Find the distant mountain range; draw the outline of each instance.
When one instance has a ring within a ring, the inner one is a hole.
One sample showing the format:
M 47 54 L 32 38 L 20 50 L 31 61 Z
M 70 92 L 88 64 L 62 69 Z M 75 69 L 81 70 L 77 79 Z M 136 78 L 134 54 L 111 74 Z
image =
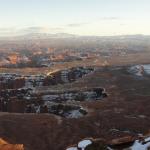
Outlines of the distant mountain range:
M 90 39 L 90 38 L 94 39 L 98 38 L 109 39 L 137 39 L 146 38 L 150 38 L 150 35 L 125 35 L 109 36 L 93 36 L 95 35 L 91 36 L 93 35 L 87 36 L 83 36 L 71 34 L 65 33 L 58 33 L 54 34 L 46 33 L 27 33 L 29 34 L 18 35 L 4 36 L 0 36 L 0 39 L 41 39 L 56 38 L 83 38 L 88 39 L 86 38 Z
M 123 38 L 121 39 L 128 38 L 138 38 L 149 37 L 149 36 L 137 34 L 138 35 L 128 35 L 112 36 L 96 36 L 92 35 L 88 36 L 82 36 L 66 33 L 60 32 L 60 29 L 58 28 L 39 27 L 28 27 L 26 28 L 17 29 L 15 28 L 0 28 L 0 36 L 1 40 L 3 37 L 3 39 L 15 37 L 16 38 L 30 38 L 28 39 L 32 38 L 35 39 L 39 38 L 37 39 L 50 38 L 75 38 L 79 37 L 98 38 L 102 37 L 102 38 L 106 37 L 104 38 Z
M 56 38 L 54 39 L 70 38 L 89 39 L 118 39 L 122 40 L 127 39 L 141 39 L 150 38 L 150 36 L 146 35 L 139 35 L 141 34 L 134 35 L 130 35 L 106 36 L 91 36 L 93 35 L 87 36 L 83 36 L 77 35 L 66 33 L 61 32 L 53 33 L 58 29 L 56 28 L 52 28 L 34 27 L 31 27 L 27 28 L 19 29 L 7 28 L 3 28 L 5 29 L 0 28 L 0 40 L 16 40 L 33 39 L 49 39 Z

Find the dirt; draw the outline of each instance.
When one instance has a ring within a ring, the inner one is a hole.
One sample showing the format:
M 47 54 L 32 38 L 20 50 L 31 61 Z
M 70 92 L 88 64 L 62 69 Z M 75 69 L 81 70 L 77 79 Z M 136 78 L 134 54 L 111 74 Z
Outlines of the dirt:
M 127 71 L 127 67 L 106 67 L 102 69 L 98 69 L 95 73 L 83 78 L 78 81 L 71 84 L 66 84 L 62 86 L 64 89 L 73 87 L 73 88 L 94 87 L 100 86 L 106 89 L 108 94 L 108 98 L 100 101 L 81 102 L 80 104 L 85 108 L 91 110 L 89 114 L 84 117 L 76 119 L 59 118 L 54 115 L 46 114 L 14 114 L 4 113 L 0 115 L 0 137 L 12 144 L 20 143 L 24 145 L 25 150 L 62 150 L 71 145 L 75 144 L 80 140 L 88 137 L 97 138 L 103 138 L 108 141 L 119 137 L 130 136 L 136 136 L 141 133 L 141 134 L 145 134 L 149 131 L 150 127 L 150 107 L 149 103 L 150 97 L 149 86 L 150 88 L 150 82 L 149 77 L 143 78 L 142 80 L 135 77 L 135 75 L 131 74 Z

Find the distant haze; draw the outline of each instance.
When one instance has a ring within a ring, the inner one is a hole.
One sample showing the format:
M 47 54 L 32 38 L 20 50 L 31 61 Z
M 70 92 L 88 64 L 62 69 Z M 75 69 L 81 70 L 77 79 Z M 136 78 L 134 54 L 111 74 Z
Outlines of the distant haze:
M 97 36 L 114 35 L 126 35 L 141 34 L 150 35 L 150 28 L 149 30 L 150 22 L 149 18 L 150 14 L 150 10 L 149 8 L 150 4 L 150 0 L 87 0 L 0 0 L 0 36 L 12 36 L 28 34 L 33 33 L 46 33 L 51 34 L 60 33 L 64 33 L 80 35 L 93 35 Z

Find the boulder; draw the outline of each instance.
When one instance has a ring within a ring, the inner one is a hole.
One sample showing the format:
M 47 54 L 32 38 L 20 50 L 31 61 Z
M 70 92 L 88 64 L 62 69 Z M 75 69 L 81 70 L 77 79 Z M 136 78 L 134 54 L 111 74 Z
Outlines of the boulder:
M 109 147 L 117 149 L 123 149 L 128 148 L 133 145 L 133 144 L 136 139 L 135 137 L 131 136 L 127 136 L 123 137 L 111 140 L 112 141 L 108 142 Z

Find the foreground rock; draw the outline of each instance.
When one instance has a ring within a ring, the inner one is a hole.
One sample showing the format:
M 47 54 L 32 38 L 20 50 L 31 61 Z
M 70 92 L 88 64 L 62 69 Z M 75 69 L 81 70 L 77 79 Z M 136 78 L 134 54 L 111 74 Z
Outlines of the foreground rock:
M 112 148 L 120 148 L 124 147 L 125 148 L 130 146 L 134 143 L 135 139 L 135 137 L 130 136 L 127 136 L 123 137 L 120 138 L 114 139 L 111 141 L 110 140 L 109 146 Z
M 80 141 L 77 145 L 70 147 L 69 147 L 65 150 L 149 150 L 150 148 L 150 137 L 143 136 L 142 139 L 140 136 L 137 140 L 135 137 L 130 136 L 126 136 L 124 137 L 111 140 L 113 141 L 108 141 L 106 142 L 105 140 L 101 139 L 85 139 Z
M 86 67 L 76 67 L 72 68 L 64 70 L 57 71 L 48 73 L 47 76 L 47 78 L 45 78 L 44 83 L 44 85 L 48 86 L 49 85 L 53 85 L 60 84 L 69 83 L 75 81 L 80 78 L 81 78 L 86 75 L 94 71 L 94 68 Z
M 0 138 L 0 150 L 24 150 L 24 148 L 22 144 L 10 144 L 5 141 L 4 140 Z
M 69 147 L 65 150 L 107 150 L 107 146 L 105 140 L 103 139 L 94 139 L 90 138 L 88 139 L 84 139 L 78 142 L 79 143 L 75 146 Z

